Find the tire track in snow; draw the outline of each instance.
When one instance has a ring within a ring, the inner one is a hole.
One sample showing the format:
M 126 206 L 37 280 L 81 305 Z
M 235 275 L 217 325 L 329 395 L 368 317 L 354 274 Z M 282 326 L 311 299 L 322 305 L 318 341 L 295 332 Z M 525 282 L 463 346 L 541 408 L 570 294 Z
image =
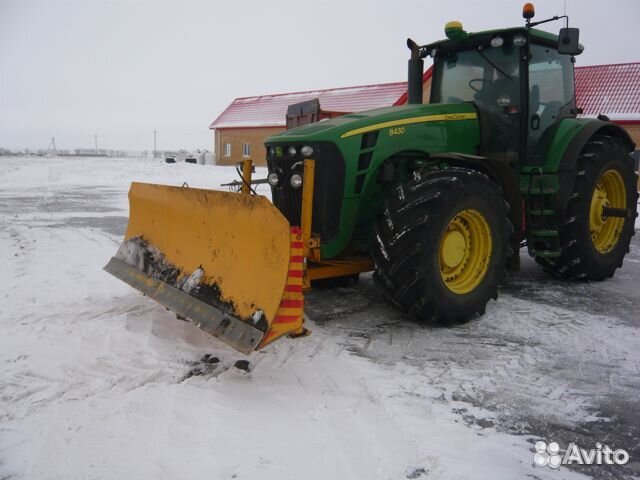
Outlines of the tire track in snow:
M 482 425 L 494 425 L 502 431 L 559 439 L 567 443 L 581 439 L 584 445 L 592 445 L 608 436 L 615 444 L 635 452 L 638 422 L 630 413 L 621 413 L 622 405 L 639 407 L 636 392 L 640 390 L 640 359 L 636 353 L 639 337 L 637 327 L 616 318 L 546 305 L 514 296 L 511 289 L 503 292 L 498 302 L 491 302 L 484 317 L 465 325 L 447 329 L 416 324 L 408 320 L 395 320 L 399 316 L 381 301 L 366 278 L 350 290 L 350 298 L 354 305 L 369 301 L 368 310 L 349 311 L 341 297 L 333 298 L 330 293 L 314 292 L 309 296 L 309 310 L 318 316 L 321 328 L 350 351 L 384 365 L 406 363 L 421 369 L 426 383 L 440 390 L 445 400 L 465 404 L 456 409 L 467 423 Z M 617 433 L 613 437 L 601 427 L 613 421 Z M 612 478 L 623 478 L 630 470 L 614 472 Z

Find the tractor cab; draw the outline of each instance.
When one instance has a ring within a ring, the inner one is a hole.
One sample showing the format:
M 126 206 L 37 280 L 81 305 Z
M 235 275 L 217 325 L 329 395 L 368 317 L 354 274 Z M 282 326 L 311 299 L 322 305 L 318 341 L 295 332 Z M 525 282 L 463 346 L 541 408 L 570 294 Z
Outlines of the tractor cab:
M 480 142 L 478 154 L 486 157 L 502 159 L 510 163 L 537 165 L 544 163 L 545 154 L 561 119 L 574 116 L 578 113 L 575 102 L 573 56 L 583 50 L 577 43 L 576 29 L 563 29 L 559 36 L 531 28 L 531 23 L 525 27 L 473 33 L 466 33 L 459 22 L 449 22 L 444 29 L 448 39 L 418 48 L 420 57 L 431 56 L 435 62 L 429 103 L 448 104 L 471 102 L 476 107 L 480 121 Z M 565 30 L 570 30 L 573 45 L 570 49 L 561 41 L 569 35 Z

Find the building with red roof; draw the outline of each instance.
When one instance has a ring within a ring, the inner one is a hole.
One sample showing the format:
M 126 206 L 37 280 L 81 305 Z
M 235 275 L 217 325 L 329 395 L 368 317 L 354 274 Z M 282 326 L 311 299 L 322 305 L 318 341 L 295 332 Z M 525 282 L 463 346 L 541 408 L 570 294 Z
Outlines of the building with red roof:
M 611 121 L 621 125 L 628 131 L 636 144 L 640 147 L 640 62 L 633 63 L 587 66 L 576 68 L 576 94 L 578 106 L 583 109 L 582 115 L 592 117 L 603 114 L 609 117 Z
M 213 121 L 209 128 L 214 130 L 214 150 L 217 165 L 233 165 L 248 157 L 252 158 L 256 164 L 265 164 L 266 152 L 263 144 L 266 137 L 281 132 L 286 128 L 286 115 L 288 106 L 313 99 L 319 99 L 321 108 L 334 114 L 343 114 L 391 106 L 406 90 L 406 82 L 389 83 L 279 94 L 237 98 Z
M 391 83 L 239 98 L 235 99 L 210 126 L 214 133 L 214 151 L 218 164 L 225 165 L 237 164 L 244 158 L 250 157 L 258 164 L 264 164 L 266 155 L 263 144 L 265 138 L 285 130 L 287 106 L 312 99 L 319 99 L 322 110 L 337 114 L 352 113 L 372 109 L 405 104 L 407 100 L 406 82 Z M 578 107 L 582 108 L 582 116 L 591 117 L 605 115 L 628 131 L 636 144 L 640 145 L 640 62 L 632 63 L 576 67 L 576 97 Z M 428 68 L 423 75 L 424 89 L 423 101 L 428 104 L 433 68 Z

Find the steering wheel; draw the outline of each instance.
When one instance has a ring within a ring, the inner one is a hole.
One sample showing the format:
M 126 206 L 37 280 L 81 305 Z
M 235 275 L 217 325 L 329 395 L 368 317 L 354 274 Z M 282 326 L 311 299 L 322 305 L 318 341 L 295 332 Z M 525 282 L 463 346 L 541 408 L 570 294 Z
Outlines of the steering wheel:
M 474 83 L 479 82 L 483 85 L 489 82 L 488 80 L 481 78 L 474 78 L 476 79 L 472 79 L 468 82 L 468 86 L 473 90 L 478 93 L 484 88 L 483 86 L 477 87 L 474 86 Z

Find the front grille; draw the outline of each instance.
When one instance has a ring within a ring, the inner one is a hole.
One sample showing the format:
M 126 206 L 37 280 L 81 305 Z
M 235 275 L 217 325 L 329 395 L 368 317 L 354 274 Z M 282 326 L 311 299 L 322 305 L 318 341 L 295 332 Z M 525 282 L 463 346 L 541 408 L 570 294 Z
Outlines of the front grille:
M 329 142 L 298 144 L 267 144 L 267 162 L 270 173 L 274 172 L 278 173 L 282 181 L 280 186 L 271 188 L 273 203 L 287 219 L 291 225 L 299 226 L 301 221 L 302 192 L 304 188 L 294 189 L 290 186 L 289 179 L 293 173 L 303 174 L 303 158 L 300 154 L 300 148 L 304 145 L 311 145 L 314 150 L 315 170 L 312 229 L 313 233 L 319 234 L 322 242 L 328 242 L 338 234 L 344 192 L 345 170 L 344 159 L 335 145 Z M 287 153 L 290 146 L 296 147 L 298 153 L 292 157 Z M 269 153 L 273 151 L 269 147 L 282 152 L 281 156 Z

